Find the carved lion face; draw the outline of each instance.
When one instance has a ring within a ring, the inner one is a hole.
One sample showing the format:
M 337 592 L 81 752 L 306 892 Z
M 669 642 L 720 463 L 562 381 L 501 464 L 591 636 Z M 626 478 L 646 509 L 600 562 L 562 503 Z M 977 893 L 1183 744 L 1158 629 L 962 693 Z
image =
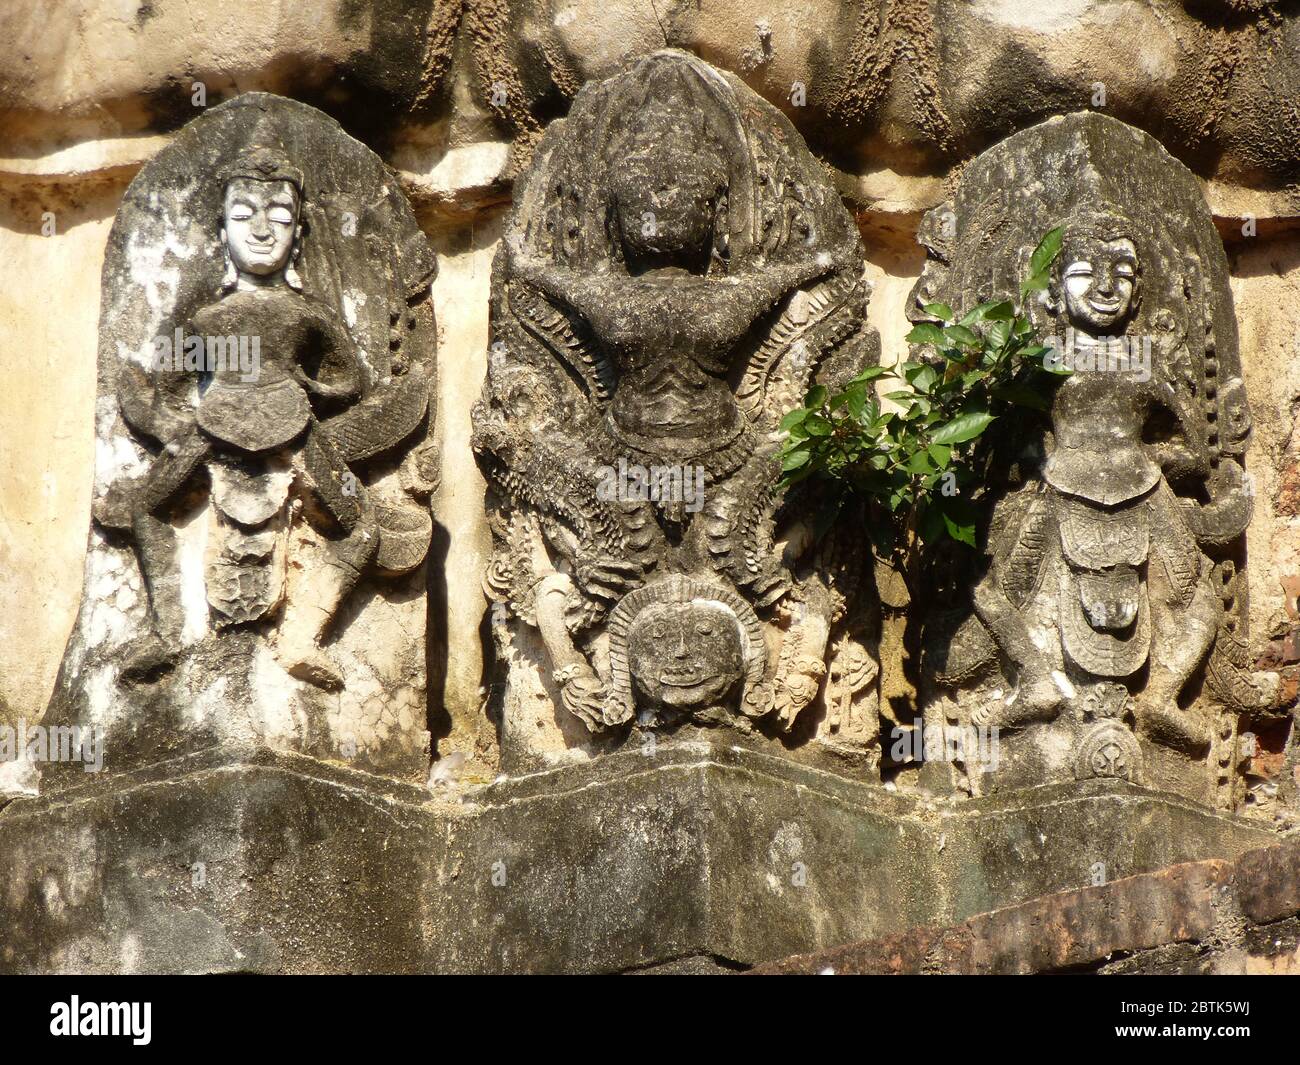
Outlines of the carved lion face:
M 1133 241 L 1126 237 L 1104 240 L 1089 235 L 1066 241 L 1061 254 L 1061 285 L 1067 316 L 1075 328 L 1094 336 L 1112 334 L 1125 323 L 1134 309 L 1138 270 L 1137 250 Z
M 270 277 L 282 272 L 288 265 L 299 231 L 299 198 L 297 190 L 290 181 L 263 181 L 239 176 L 231 180 L 225 190 L 222 235 L 232 262 L 240 273 L 257 277 Z
M 735 616 L 720 604 L 697 601 L 686 603 L 659 603 L 646 608 L 634 621 L 628 637 L 628 663 L 639 701 L 645 705 L 689 712 L 719 705 L 732 693 L 745 673 L 741 633 Z

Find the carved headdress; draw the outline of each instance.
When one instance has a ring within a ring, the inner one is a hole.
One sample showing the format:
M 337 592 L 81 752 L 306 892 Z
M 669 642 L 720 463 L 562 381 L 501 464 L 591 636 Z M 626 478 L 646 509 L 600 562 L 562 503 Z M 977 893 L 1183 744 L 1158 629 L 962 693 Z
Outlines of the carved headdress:
M 819 245 L 844 258 L 844 267 L 853 268 L 846 215 L 830 187 L 809 173 L 810 158 L 796 150 L 800 140 L 784 116 L 694 55 L 666 48 L 640 59 L 621 74 L 583 87 L 564 121 L 554 123 L 540 144 L 531 173 L 519 188 L 517 218 L 529 220 L 522 238 L 532 255 L 562 257 L 577 269 L 588 268 L 617 255 L 607 225 L 612 172 L 623 165 L 622 147 L 644 145 L 659 130 L 660 141 L 689 142 L 693 137 L 725 162 L 725 196 L 719 200 L 718 251 L 731 262 L 749 255 L 778 256 L 782 248 L 815 232 Z
M 277 181 L 288 181 L 302 194 L 304 180 L 302 171 L 294 165 L 282 148 L 277 145 L 254 143 L 243 149 L 221 172 L 222 185 L 239 178 L 270 182 Z

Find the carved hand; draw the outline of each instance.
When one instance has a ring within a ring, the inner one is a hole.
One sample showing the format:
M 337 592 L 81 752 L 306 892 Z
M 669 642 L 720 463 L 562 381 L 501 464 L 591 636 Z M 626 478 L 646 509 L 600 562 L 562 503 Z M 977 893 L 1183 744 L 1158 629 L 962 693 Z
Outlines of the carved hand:
M 553 678 L 560 687 L 561 701 L 566 709 L 581 719 L 591 732 L 601 732 L 606 725 L 605 712 L 606 694 L 604 685 L 586 662 L 572 662 L 553 674 Z

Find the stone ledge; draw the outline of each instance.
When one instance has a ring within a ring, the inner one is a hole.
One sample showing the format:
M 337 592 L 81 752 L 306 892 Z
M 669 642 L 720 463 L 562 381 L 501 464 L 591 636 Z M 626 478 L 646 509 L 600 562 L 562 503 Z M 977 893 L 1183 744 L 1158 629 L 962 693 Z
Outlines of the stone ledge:
M 1252 921 L 1261 924 L 1300 914 L 1300 837 L 1291 837 L 1286 844 L 1249 851 L 1237 860 L 1234 879 L 1237 901 L 1243 912 Z
M 878 971 L 915 971 L 933 951 L 937 929 L 986 909 L 1042 906 L 1024 901 L 1086 880 L 1088 859 L 1121 873 L 1146 873 L 1180 861 L 1234 857 L 1276 837 L 1254 825 L 1128 785 L 1100 782 L 961 803 L 916 798 L 735 747 L 667 744 L 651 759 L 633 752 L 498 783 L 449 799 L 300 756 L 260 750 L 214 751 L 56 795 L 12 803 L 0 816 L 0 972 L 614 972 L 679 966 L 681 959 L 708 959 L 719 971 L 889 935 Z M 1068 909 L 1035 965 L 1064 964 L 1126 941 L 1072 935 Z M 995 935 L 975 918 L 969 940 L 946 947 L 972 967 L 1003 969 L 1009 962 L 975 945 Z M 1207 916 L 1188 904 L 1161 927 L 1169 934 L 1201 935 Z M 1107 903 L 1075 890 L 1075 911 L 1095 921 Z M 1125 905 L 1139 913 L 1146 896 L 1133 895 Z
M 1077 969 L 1099 969 L 1116 957 L 1135 956 L 1139 964 L 1126 964 L 1122 971 L 1144 971 L 1141 962 L 1145 951 L 1160 970 L 1175 955 L 1183 964 L 1181 971 L 1247 971 L 1251 959 L 1267 958 L 1269 971 L 1300 971 L 1300 948 L 1294 927 L 1280 927 L 1276 934 L 1259 926 L 1300 916 L 1300 837 L 1291 837 L 1279 845 L 1247 851 L 1234 861 L 1214 860 L 1187 863 L 1089 888 L 1060 893 L 976 916 L 948 929 L 918 927 L 902 933 L 758 966 L 753 974 L 782 975 L 823 973 L 889 975 L 932 972 L 956 974 L 1025 974 Z M 1296 948 L 1294 968 L 1275 963 L 1292 945 Z M 1170 952 L 1178 944 L 1194 944 L 1199 951 Z

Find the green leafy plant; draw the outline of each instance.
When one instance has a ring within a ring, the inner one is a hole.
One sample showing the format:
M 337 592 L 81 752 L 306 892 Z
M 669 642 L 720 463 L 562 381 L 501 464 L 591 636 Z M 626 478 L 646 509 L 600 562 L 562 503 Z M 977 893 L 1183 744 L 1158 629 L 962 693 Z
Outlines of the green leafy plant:
M 981 446 L 988 426 L 1019 411 L 1047 411 L 1057 375 L 1069 372 L 1047 357 L 1053 349 L 1041 343 L 1023 310 L 1010 301 L 990 301 L 959 315 L 947 304 L 933 303 L 923 309 L 933 319 L 916 324 L 905 338 L 923 354 L 891 367 L 869 366 L 836 394 L 817 384 L 779 424 L 786 437 L 781 452 L 782 482 L 787 488 L 812 477 L 826 483 L 831 518 L 851 498 L 866 500 L 869 529 L 880 559 L 902 579 L 909 597 L 914 594 L 927 547 L 948 540 L 976 547 L 976 510 L 972 497 L 987 479 L 990 450 Z M 1020 301 L 1046 287 L 1049 268 L 1060 251 L 1062 228 L 1047 232 L 1031 256 L 1029 274 L 1021 284 Z

